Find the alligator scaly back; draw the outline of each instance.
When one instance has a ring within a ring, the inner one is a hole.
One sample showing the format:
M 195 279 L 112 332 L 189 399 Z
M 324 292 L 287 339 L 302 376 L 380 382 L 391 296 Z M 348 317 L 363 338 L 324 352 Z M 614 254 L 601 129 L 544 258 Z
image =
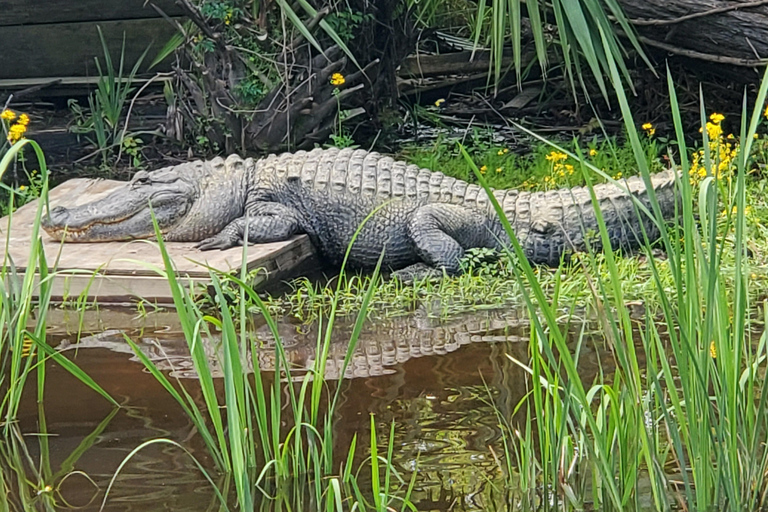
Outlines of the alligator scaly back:
M 257 175 L 266 183 L 297 177 L 307 187 L 320 192 L 328 192 L 381 200 L 404 198 L 424 204 L 439 203 L 463 206 L 494 219 L 497 215 L 483 187 L 377 153 L 360 150 L 329 148 L 291 154 L 272 155 L 257 163 Z M 556 266 L 564 254 L 586 250 L 588 242 L 594 250 L 601 250 L 601 241 L 597 235 L 599 229 L 590 193 L 587 187 L 575 187 L 541 192 L 530 192 L 513 189 L 491 189 L 532 262 Z M 594 185 L 594 191 L 614 249 L 635 249 L 643 239 L 643 227 L 650 241 L 656 240 L 661 233 L 658 224 L 637 207 L 636 200 L 651 212 L 649 193 L 641 176 L 634 176 L 617 182 Z M 676 172 L 668 170 L 651 176 L 651 183 L 665 219 L 669 220 L 675 215 Z M 495 234 L 505 238 L 498 225 Z
M 235 155 L 206 162 L 192 162 L 151 172 L 138 172 L 132 181 L 105 199 L 72 209 L 55 208 L 42 226 L 55 238 L 82 242 L 154 237 L 150 204 L 167 241 L 195 241 L 202 250 L 227 248 L 244 242 L 259 243 L 284 240 L 298 233 L 308 233 L 320 254 L 333 264 L 340 264 L 351 242 L 348 265 L 371 269 L 383 253 L 383 265 L 394 270 L 415 265 L 450 274 L 460 272 L 459 261 L 467 248 L 486 247 L 499 249 L 509 241 L 482 187 L 373 152 L 332 148 L 269 156 L 261 160 L 243 159 Z M 556 265 L 571 252 L 600 247 L 595 212 L 587 188 L 576 188 L 545 192 L 493 190 L 528 257 L 535 263 Z M 651 241 L 659 236 L 660 226 L 636 207 L 635 199 L 649 210 L 649 194 L 640 178 L 634 177 L 617 184 L 603 184 L 593 187 L 614 248 L 630 249 L 638 246 L 644 229 Z M 667 170 L 650 178 L 665 219 L 674 216 L 676 198 L 675 173 Z

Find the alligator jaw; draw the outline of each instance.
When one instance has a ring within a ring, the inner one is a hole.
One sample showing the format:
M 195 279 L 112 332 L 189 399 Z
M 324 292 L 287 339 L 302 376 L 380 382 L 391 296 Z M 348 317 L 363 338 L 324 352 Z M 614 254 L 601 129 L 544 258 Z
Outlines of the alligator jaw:
M 72 208 L 55 207 L 42 217 L 42 227 L 49 235 L 58 240 L 68 242 L 99 242 L 149 238 L 154 237 L 155 233 L 152 217 L 153 212 L 160 229 L 163 234 L 174 227 L 187 213 L 193 200 L 193 188 L 180 180 L 172 183 L 154 183 L 143 174 L 139 178 L 119 188 L 103 199 Z

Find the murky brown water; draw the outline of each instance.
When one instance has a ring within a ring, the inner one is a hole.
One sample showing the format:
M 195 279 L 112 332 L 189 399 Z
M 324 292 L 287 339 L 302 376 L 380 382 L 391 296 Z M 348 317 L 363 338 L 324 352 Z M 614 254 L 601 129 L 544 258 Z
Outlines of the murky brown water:
M 368 325 L 362 336 L 347 379 L 342 382 L 342 400 L 337 414 L 335 437 L 343 454 L 354 434 L 360 438 L 359 454 L 366 452 L 371 412 L 375 414 L 380 443 L 385 445 L 392 421 L 395 425 L 395 462 L 407 475 L 417 466 L 419 473 L 413 498 L 420 510 L 502 510 L 504 503 L 493 504 L 498 493 L 490 482 L 502 483 L 491 449 L 501 451 L 495 412 L 488 401 L 487 383 L 497 407 L 508 417 L 531 385 L 526 373 L 508 359 L 506 354 L 528 362 L 527 323 L 510 311 L 477 314 L 440 323 L 419 316 Z M 62 497 L 71 504 L 98 511 L 105 489 L 121 461 L 143 441 L 165 437 L 184 444 L 212 472 L 213 466 L 197 434 L 178 405 L 144 368 L 122 339 L 122 330 L 141 342 L 142 350 L 182 381 L 194 396 L 196 392 L 193 370 L 185 357 L 187 346 L 171 313 L 152 314 L 145 318 L 135 318 L 128 312 L 103 311 L 86 314 L 81 343 L 75 351 L 77 316 L 54 310 L 49 317 L 51 340 L 124 406 L 115 413 L 110 404 L 55 364 L 50 366 L 47 377 L 44 409 L 48 426 L 51 465 L 54 472 L 86 443 L 87 447 L 71 467 L 87 474 L 99 487 L 98 491 L 83 477 L 75 474 L 58 486 Z M 218 510 L 213 490 L 188 456 L 176 447 L 155 444 L 141 451 L 126 465 L 111 492 L 106 509 L 111 511 Z M 313 362 L 316 331 L 285 322 L 280 327 L 291 362 L 299 369 Z M 349 337 L 350 325 L 337 325 L 328 377 L 335 380 Z M 31 388 L 21 409 L 20 428 L 26 435 L 39 431 L 38 408 Z M 593 347 L 584 346 L 580 360 L 583 377 L 590 382 L 598 368 L 598 356 Z M 39 449 L 37 437 L 26 437 L 32 459 L 37 461 Z M 261 366 L 270 368 L 269 345 L 260 356 Z M 262 328 L 256 333 L 268 343 L 267 331 Z M 103 432 L 93 435 L 102 423 Z

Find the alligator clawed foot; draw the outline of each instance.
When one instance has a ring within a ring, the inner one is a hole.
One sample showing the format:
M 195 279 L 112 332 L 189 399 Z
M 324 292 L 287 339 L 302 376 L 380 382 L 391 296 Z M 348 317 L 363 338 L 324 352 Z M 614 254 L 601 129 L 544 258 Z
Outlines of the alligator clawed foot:
M 427 279 L 439 279 L 443 277 L 443 273 L 441 270 L 431 267 L 424 263 L 417 263 L 391 273 L 391 277 L 405 284 L 410 284 L 416 281 Z
M 237 245 L 237 240 L 232 240 L 227 237 L 223 236 L 220 234 L 213 237 L 208 238 L 196 244 L 194 247 L 202 251 L 212 250 L 216 249 L 223 250 L 228 249 Z

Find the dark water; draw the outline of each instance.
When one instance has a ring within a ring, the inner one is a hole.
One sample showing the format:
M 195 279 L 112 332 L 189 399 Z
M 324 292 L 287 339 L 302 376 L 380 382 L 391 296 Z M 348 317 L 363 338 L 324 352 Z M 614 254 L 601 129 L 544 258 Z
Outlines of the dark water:
M 527 322 L 512 312 L 490 312 L 454 319 L 444 324 L 417 316 L 368 325 L 362 335 L 349 375 L 342 383 L 343 393 L 335 424 L 335 438 L 343 454 L 355 433 L 362 441 L 357 452 L 366 452 L 371 413 L 375 414 L 379 443 L 386 447 L 391 422 L 395 422 L 395 464 L 408 477 L 415 468 L 419 470 L 413 498 L 420 510 L 503 510 L 497 496 L 503 478 L 492 453 L 503 453 L 497 419 L 489 398 L 507 418 L 532 385 L 526 374 L 506 356 L 528 363 Z M 144 441 L 163 437 L 181 443 L 214 475 L 213 466 L 197 434 L 179 406 L 145 369 L 122 339 L 122 330 L 141 343 L 143 351 L 158 361 L 170 361 L 165 367 L 195 395 L 199 395 L 185 353 L 186 344 L 172 313 L 161 313 L 138 319 L 131 312 L 105 311 L 86 314 L 80 346 L 76 344 L 77 316 L 54 310 L 49 318 L 51 343 L 56 344 L 124 407 L 118 410 L 55 364 L 48 366 L 44 406 L 52 471 L 56 472 L 72 454 L 82 452 L 71 467 L 87 474 L 99 489 L 78 474 L 52 483 L 60 500 L 87 510 L 98 510 L 107 485 L 123 459 Z M 124 468 L 110 493 L 105 511 L 217 510 L 217 502 L 210 485 L 184 451 L 164 443 L 143 448 Z M 289 356 L 297 368 L 311 364 L 314 357 L 315 330 L 285 322 L 280 327 Z M 38 438 L 40 413 L 32 389 L 24 401 L 19 426 L 34 462 L 39 456 Z M 342 358 L 351 327 L 342 323 L 336 327 L 328 378 L 338 378 L 333 361 Z M 584 379 L 591 381 L 598 367 L 598 352 L 585 345 L 580 361 Z M 255 332 L 268 344 L 260 357 L 261 367 L 270 367 L 268 337 L 263 327 Z

